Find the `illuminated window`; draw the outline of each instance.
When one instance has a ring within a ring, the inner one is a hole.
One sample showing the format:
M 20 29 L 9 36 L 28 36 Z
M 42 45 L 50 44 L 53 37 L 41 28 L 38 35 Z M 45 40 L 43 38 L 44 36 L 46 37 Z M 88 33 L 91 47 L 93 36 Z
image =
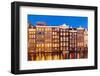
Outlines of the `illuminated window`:
M 62 34 L 65 35 L 65 33 Z
M 65 43 L 62 44 L 65 46 Z
M 68 50 L 68 47 L 66 47 L 66 50 Z
M 35 38 L 35 36 L 34 34 L 32 38 Z
M 38 43 L 36 46 L 39 47 Z
M 39 28 L 36 28 L 37 32 Z
M 42 38 L 44 38 L 43 34 L 41 37 Z
M 52 46 L 51 42 L 50 45 L 49 43 L 50 47 Z
M 32 38 L 34 36 L 30 35 L 29 38 Z
M 46 28 L 45 31 L 48 31 L 48 28 Z
M 59 39 L 62 41 L 62 38 Z
M 33 40 L 33 43 L 35 43 L 35 40 Z
M 31 35 L 31 38 L 33 38 L 33 35 Z
M 49 44 L 47 44 L 48 46 L 49 48 Z
M 55 33 L 56 32 L 53 32 L 53 36 Z
M 66 41 L 68 41 L 68 37 L 67 36 Z
M 48 28 L 45 28 L 45 31 L 49 31 Z
M 31 33 L 32 34 L 33 34 L 32 30 Z
M 35 32 L 32 33 L 35 34 Z
M 44 44 L 42 44 L 42 47 L 44 47 Z
M 42 31 L 44 31 L 44 28 L 42 28 Z
M 31 31 L 29 31 L 29 34 L 31 34 Z
M 50 30 L 48 27 L 48 32 Z
M 68 46 L 68 43 L 66 43 L 66 46 Z
M 62 35 L 62 33 L 59 34 Z
M 43 28 L 39 28 L 39 31 L 43 31 L 41 29 Z
M 68 33 L 65 34 L 68 35 Z
M 54 47 L 54 44 L 51 45 Z
M 69 34 L 72 35 L 72 33 Z
M 29 35 L 29 38 L 31 38 L 31 35 Z
M 77 43 L 77 46 L 79 46 L 79 43 Z
M 62 46 L 62 43 L 59 44 Z
M 55 44 L 55 47 L 57 47 L 57 44 Z
M 37 49 L 40 51 L 41 51 L 41 48 Z
M 54 32 L 54 35 L 56 35 L 56 32 Z
M 64 42 L 65 41 L 65 37 L 63 37 Z

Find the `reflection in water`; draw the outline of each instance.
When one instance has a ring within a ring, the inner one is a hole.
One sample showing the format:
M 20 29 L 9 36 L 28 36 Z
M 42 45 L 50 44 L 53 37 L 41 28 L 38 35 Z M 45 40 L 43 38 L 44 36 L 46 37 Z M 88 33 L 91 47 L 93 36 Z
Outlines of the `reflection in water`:
M 29 53 L 28 54 L 28 60 L 32 61 L 36 61 L 47 60 L 56 60 L 69 59 L 76 59 L 83 58 L 87 58 L 87 52 L 83 52 L 85 51 L 81 52 L 77 52 L 79 53 L 73 52 L 68 53 L 58 52 L 43 52 L 31 53 L 33 52 Z

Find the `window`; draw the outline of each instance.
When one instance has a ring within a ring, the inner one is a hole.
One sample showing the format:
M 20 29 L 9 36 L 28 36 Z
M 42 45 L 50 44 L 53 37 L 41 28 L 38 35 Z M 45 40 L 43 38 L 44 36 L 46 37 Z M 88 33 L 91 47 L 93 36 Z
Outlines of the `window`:
M 41 51 L 41 48 L 37 49 L 40 51 Z
M 38 43 L 36 46 L 39 47 Z
M 62 33 L 59 34 L 62 35 Z
M 33 40 L 33 43 L 35 43 L 35 40 Z
M 31 35 L 29 35 L 29 38 L 31 38 Z
M 30 32 L 29 30 L 29 34 L 32 34 L 31 30 Z
M 65 43 L 63 43 L 63 46 L 65 46 Z
M 68 33 L 65 34 L 68 35 Z
M 54 47 L 54 44 L 51 45 Z
M 47 45 L 49 48 L 49 43 Z
M 65 37 L 63 37 L 63 41 L 65 41 Z
M 44 31 L 44 28 L 42 28 L 42 31 Z
M 68 50 L 68 47 L 66 47 L 66 50 Z
M 35 29 L 38 31 L 38 28 Z
M 66 41 L 68 41 L 68 37 L 66 37 Z
M 53 31 L 53 36 L 55 34 Z
M 72 35 L 72 33 L 69 34 Z
M 62 46 L 62 43 L 59 44 Z
M 47 31 L 47 28 L 45 28 L 45 31 Z
M 65 35 L 65 33 L 62 34 Z
M 40 31 L 41 31 L 42 28 L 37 29 Z
M 62 41 L 63 40 L 61 36 L 60 40 Z
M 42 44 L 42 47 L 44 47 L 44 44 Z
M 34 35 L 36 32 L 33 32 Z
M 66 43 L 66 46 L 68 46 L 68 43 Z
M 61 29 L 60 29 L 61 31 L 63 30 Z

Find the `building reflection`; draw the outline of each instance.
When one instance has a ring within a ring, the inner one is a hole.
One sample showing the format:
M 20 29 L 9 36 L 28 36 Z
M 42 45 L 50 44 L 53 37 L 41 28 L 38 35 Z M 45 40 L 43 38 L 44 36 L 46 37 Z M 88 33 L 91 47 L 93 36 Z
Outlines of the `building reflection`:
M 71 59 L 76 59 L 87 58 L 88 56 L 88 33 L 87 29 L 81 28 L 83 27 L 75 28 L 71 28 L 68 26 L 64 24 L 60 26 L 47 26 L 45 22 L 37 22 L 37 24 L 38 25 L 34 26 L 30 24 L 28 24 L 28 59 L 29 61 L 33 61 L 50 60 L 54 60 Z

